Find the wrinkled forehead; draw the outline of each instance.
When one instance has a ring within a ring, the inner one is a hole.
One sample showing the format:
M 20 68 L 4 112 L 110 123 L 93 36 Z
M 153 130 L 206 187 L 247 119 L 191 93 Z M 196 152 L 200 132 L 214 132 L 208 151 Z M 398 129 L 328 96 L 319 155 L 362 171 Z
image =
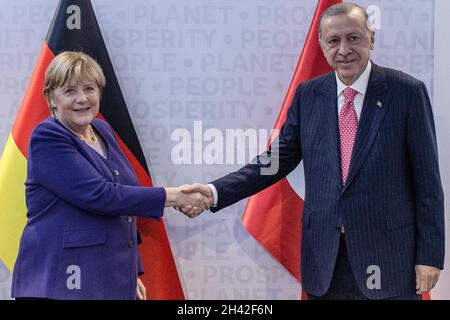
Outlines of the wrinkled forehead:
M 358 11 L 354 10 L 349 13 L 345 13 L 333 16 L 328 16 L 324 17 L 321 23 L 321 33 L 323 37 L 328 37 L 331 35 L 341 35 L 339 36 L 347 35 L 353 33 L 361 33 L 369 32 L 368 26 L 367 28 L 365 17 Z

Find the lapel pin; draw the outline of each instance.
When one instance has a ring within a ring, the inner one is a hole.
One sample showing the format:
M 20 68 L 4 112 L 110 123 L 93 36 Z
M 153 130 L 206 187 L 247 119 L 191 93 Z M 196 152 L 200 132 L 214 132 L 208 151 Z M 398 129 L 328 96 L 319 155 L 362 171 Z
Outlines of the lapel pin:
M 382 102 L 378 101 L 377 102 L 377 106 L 380 108 L 384 107 L 383 106 Z

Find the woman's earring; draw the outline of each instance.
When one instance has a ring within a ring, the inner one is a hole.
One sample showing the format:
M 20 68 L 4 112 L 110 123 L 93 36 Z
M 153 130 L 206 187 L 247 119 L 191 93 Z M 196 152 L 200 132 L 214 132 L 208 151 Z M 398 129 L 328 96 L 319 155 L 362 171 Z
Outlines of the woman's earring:
M 52 103 L 52 106 L 51 115 L 53 119 L 57 119 L 56 113 L 55 112 L 56 108 Z

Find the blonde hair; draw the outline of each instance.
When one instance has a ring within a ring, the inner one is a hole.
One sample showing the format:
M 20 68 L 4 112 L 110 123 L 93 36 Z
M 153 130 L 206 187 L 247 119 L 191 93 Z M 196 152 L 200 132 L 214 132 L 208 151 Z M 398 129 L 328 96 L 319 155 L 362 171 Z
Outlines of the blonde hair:
M 53 116 L 55 107 L 51 104 L 51 96 L 54 90 L 65 85 L 71 81 L 78 83 L 86 79 L 95 82 L 100 91 L 106 86 L 106 80 L 104 74 L 99 64 L 95 60 L 85 53 L 73 51 L 66 51 L 56 55 L 47 68 L 45 75 L 45 80 L 43 92 L 48 104 L 49 110 Z

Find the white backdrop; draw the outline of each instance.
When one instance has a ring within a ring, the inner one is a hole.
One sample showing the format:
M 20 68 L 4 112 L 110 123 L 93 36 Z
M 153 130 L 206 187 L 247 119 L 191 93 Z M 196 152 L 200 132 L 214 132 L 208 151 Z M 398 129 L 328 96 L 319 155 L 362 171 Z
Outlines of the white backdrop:
M 225 134 L 226 129 L 253 128 L 270 130 L 274 124 L 287 89 L 314 12 L 316 0 L 168 0 L 164 1 L 154 0 L 92 0 L 120 84 L 148 162 L 154 183 L 159 186 L 174 186 L 195 181 L 206 182 L 237 169 L 241 165 L 175 165 L 170 159 L 172 148 L 177 144 L 169 139 L 175 129 L 186 128 L 193 134 L 193 121 L 202 121 L 203 129 L 216 128 Z M 298 299 L 300 286 L 291 275 L 258 245 L 242 226 L 240 221 L 246 201 L 242 201 L 216 214 L 205 214 L 194 220 L 189 220 L 168 208 L 165 213 L 165 223 L 186 299 Z M 381 10 L 376 20 L 378 27 L 373 59 L 375 63 L 400 69 L 426 82 L 434 104 L 439 139 L 441 168 L 446 195 L 450 190 L 450 169 L 445 167 L 450 157 L 444 142 L 450 138 L 450 113 L 445 107 L 449 98 L 448 38 L 450 3 L 444 0 L 361 0 L 359 4 Z M 57 0 L 23 0 L 19 2 L 0 0 L 0 151 L 4 146 L 56 7 Z M 446 269 L 432 297 L 450 299 L 450 272 Z M 9 299 L 11 275 L 0 262 L 0 299 Z M 447 235 L 450 204 L 447 197 Z

